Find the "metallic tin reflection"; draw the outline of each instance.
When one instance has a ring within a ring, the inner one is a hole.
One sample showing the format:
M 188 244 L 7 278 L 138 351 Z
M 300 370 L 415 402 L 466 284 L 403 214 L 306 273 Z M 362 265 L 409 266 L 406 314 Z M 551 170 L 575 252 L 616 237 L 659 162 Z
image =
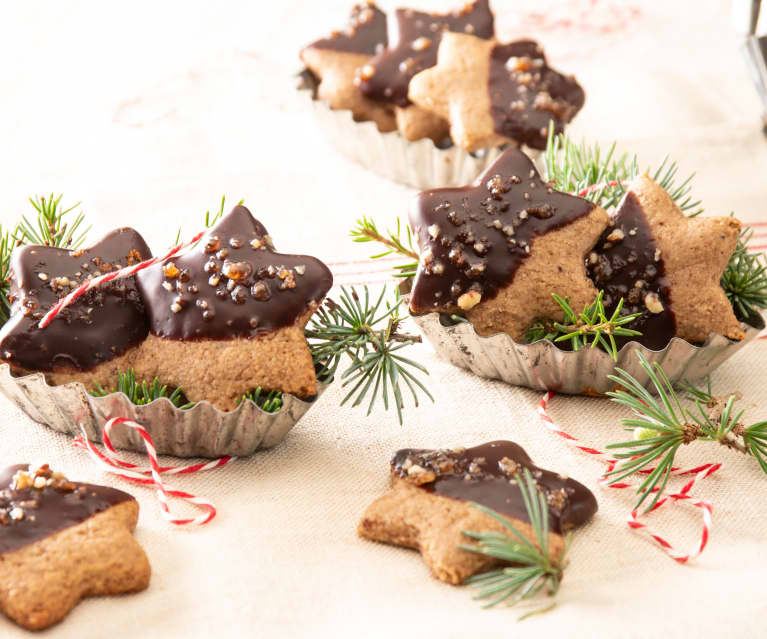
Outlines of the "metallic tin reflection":
M 651 362 L 658 362 L 673 384 L 685 379 L 693 380 L 705 377 L 750 341 L 756 338 L 764 327 L 764 321 L 760 316 L 757 328 L 743 324 L 747 337 L 738 343 L 713 333 L 703 345 L 695 346 L 679 338 L 673 338 L 664 350 L 653 351 L 635 342 L 628 343 L 619 352 L 617 362 L 601 349 L 587 348 L 575 352 L 560 350 L 550 340 L 528 344 L 516 344 L 508 334 L 498 334 L 488 337 L 479 336 L 470 322 L 463 322 L 450 326 L 442 324 L 438 313 L 410 316 L 438 353 L 453 364 L 486 378 L 497 379 L 515 385 L 567 394 L 600 395 L 615 389 L 616 384 L 607 378 L 620 368 L 628 372 L 647 388 L 652 384 L 634 352 L 639 351 Z
M 319 125 L 333 146 L 344 156 L 387 179 L 419 189 L 462 186 L 470 183 L 502 153 L 503 148 L 496 148 L 470 153 L 455 145 L 445 148 L 438 148 L 429 138 L 409 142 L 397 131 L 381 133 L 373 121 L 355 122 L 350 110 L 332 110 L 323 102 L 314 98 L 317 80 L 309 71 L 298 74 L 298 90 L 309 102 Z M 524 152 L 533 159 L 540 155 L 540 151 L 523 147 Z
M 76 382 L 50 387 L 41 372 L 14 378 L 7 363 L 0 366 L 0 391 L 33 420 L 61 432 L 76 436 L 81 434 L 81 425 L 90 440 L 100 442 L 103 424 L 112 416 L 121 416 L 141 423 L 151 435 L 158 453 L 186 457 L 218 457 L 224 455 L 240 456 L 249 455 L 261 448 L 268 448 L 278 444 L 317 400 L 305 401 L 289 394 L 283 395 L 283 407 L 276 413 L 267 413 L 251 401 L 242 402 L 234 411 L 223 412 L 205 400 L 187 410 L 181 410 L 173 406 L 168 399 L 162 398 L 142 406 L 134 405 L 124 394 L 116 392 L 104 397 L 95 397 L 89 394 L 82 383 Z M 110 437 L 115 447 L 143 452 L 144 448 L 142 441 L 135 431 L 117 425 Z M 318 385 L 318 397 L 328 385 Z

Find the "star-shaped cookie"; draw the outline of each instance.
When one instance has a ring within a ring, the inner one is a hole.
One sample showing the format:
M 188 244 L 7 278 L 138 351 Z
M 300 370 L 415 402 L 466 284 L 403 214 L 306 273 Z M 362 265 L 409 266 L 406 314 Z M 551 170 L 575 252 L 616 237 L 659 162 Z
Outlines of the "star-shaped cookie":
M 136 375 L 148 380 L 156 377 L 173 386 L 181 386 L 190 401 L 208 400 L 223 410 L 234 408 L 239 397 L 258 386 L 270 390 L 279 390 L 305 397 L 316 394 L 316 378 L 310 352 L 302 330 L 332 285 L 332 275 L 327 267 L 315 257 L 276 253 L 266 228 L 243 206 L 237 206 L 210 229 L 197 246 L 167 262 L 145 269 L 138 274 L 138 286 L 147 306 L 150 333 L 142 347 L 136 362 Z
M 151 570 L 147 557 L 132 535 L 138 519 L 138 504 L 130 494 L 107 487 L 70 482 L 59 473 L 55 473 L 46 465 L 30 470 L 28 465 L 17 465 L 0 472 L 0 595 L 0 610 L 24 628 L 40 630 L 58 622 L 84 597 L 119 594 L 143 590 L 148 586 Z
M 688 217 L 675 204 L 668 192 L 646 175 L 641 175 L 632 183 L 612 222 L 587 260 L 589 272 L 598 287 L 605 290 L 605 302 L 610 309 L 623 297 L 627 311 L 643 313 L 635 328 L 644 334 L 637 340 L 651 348 L 662 349 L 674 335 L 693 343 L 703 343 L 713 332 L 738 340 L 743 339 L 745 335 L 720 284 L 720 279 L 736 246 L 741 227 L 739 221 L 731 217 Z
M 524 467 L 530 470 L 538 487 L 548 499 L 550 524 L 549 545 L 553 556 L 560 556 L 564 547 L 562 534 L 590 519 L 597 510 L 596 498 L 588 489 L 574 480 L 537 467 L 521 447 L 511 441 L 496 441 L 472 448 L 451 450 L 425 450 L 405 449 L 397 452 L 391 462 L 391 489 L 367 508 L 358 527 L 358 534 L 366 539 L 418 549 L 435 577 L 452 584 L 459 584 L 471 575 L 498 565 L 498 560 L 460 549 L 458 545 L 470 543 L 461 531 L 509 533 L 500 523 L 467 503 L 473 501 L 492 509 L 505 517 L 533 543 L 537 541 L 526 510 L 518 483 L 519 474 Z
M 372 1 L 353 6 L 348 27 L 343 31 L 334 31 L 329 38 L 321 39 L 305 47 L 300 53 L 301 60 L 320 80 L 316 96 L 329 104 L 332 109 L 350 110 L 357 121 L 374 120 L 382 132 L 394 130 L 396 126 L 393 110 L 389 104 L 375 102 L 363 96 L 357 86 L 359 79 L 359 70 L 388 45 L 386 16 Z
M 435 66 L 420 72 L 410 80 L 409 97 L 417 105 L 449 120 L 451 139 L 468 151 L 502 145 L 509 142 L 524 143 L 533 148 L 545 149 L 550 121 L 554 123 L 555 131 L 559 133 L 581 108 L 585 98 L 584 92 L 574 79 L 566 77 L 550 68 L 540 47 L 536 42 L 524 40 L 503 44 L 458 33 L 445 33 L 442 37 Z
M 418 194 L 410 209 L 410 225 L 416 237 L 420 251 L 420 260 L 411 295 L 410 306 L 414 313 L 438 312 L 465 313 L 481 336 L 504 332 L 521 342 L 527 329 L 539 319 L 562 320 L 561 309 L 552 297 L 552 292 L 569 298 L 575 309 L 593 301 L 597 291 L 586 273 L 584 259 L 608 224 L 607 212 L 586 200 L 557 191 L 542 180 L 530 159 L 517 149 L 508 149 L 469 186 L 429 190 Z
M 111 232 L 90 248 L 73 250 L 44 246 L 29 245 L 16 248 L 11 257 L 10 273 L 12 306 L 10 320 L 0 329 L 0 357 L 17 372 L 43 371 L 52 383 L 78 380 L 90 385 L 95 381 L 101 383 L 112 378 L 116 370 L 130 366 L 135 348 L 148 334 L 148 322 L 143 304 L 133 277 L 114 281 L 89 292 L 65 309 L 43 330 L 38 327 L 39 320 L 61 298 L 89 278 L 136 263 L 151 257 L 151 252 L 141 236 L 134 229 L 122 228 Z
M 492 38 L 494 34 L 494 19 L 487 0 L 475 0 L 458 10 L 443 14 L 433 14 L 407 9 L 398 9 L 395 14 L 397 25 L 397 42 L 379 54 L 360 70 L 360 89 L 364 95 L 379 102 L 391 103 L 395 106 L 398 129 L 409 141 L 427 137 L 439 142 L 448 134 L 448 123 L 443 117 L 412 104 L 408 96 L 408 86 L 412 77 L 417 73 L 436 64 L 440 40 L 445 32 L 469 33 L 480 38 Z

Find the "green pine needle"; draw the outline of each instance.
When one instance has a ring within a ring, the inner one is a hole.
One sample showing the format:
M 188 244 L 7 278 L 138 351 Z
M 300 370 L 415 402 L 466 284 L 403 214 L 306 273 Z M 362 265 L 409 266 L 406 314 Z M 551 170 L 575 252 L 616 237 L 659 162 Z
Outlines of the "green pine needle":
M 218 210 L 214 211 L 212 214 L 210 210 L 206 211 L 204 220 L 205 228 L 208 229 L 218 222 L 224 215 L 226 196 L 222 194 L 222 196 Z M 181 232 L 182 230 L 179 226 L 173 245 L 176 246 L 181 243 Z M 244 199 L 242 199 L 236 204 L 239 206 L 244 204 Z M 193 245 L 196 246 L 200 241 L 199 239 L 198 242 Z
M 564 552 L 558 557 L 552 556 L 549 544 L 549 520 L 548 507 L 545 496 L 539 491 L 529 469 L 524 468 L 518 483 L 530 522 L 535 534 L 535 543 L 530 540 L 506 518 L 486 507 L 472 502 L 471 506 L 491 517 L 502 525 L 509 533 L 461 531 L 464 535 L 477 542 L 476 545 L 459 545 L 462 549 L 502 560 L 512 565 L 472 576 L 464 583 L 480 588 L 474 599 L 487 600 L 483 607 L 488 608 L 504 602 L 511 606 L 533 597 L 544 589 L 549 596 L 554 596 L 558 590 L 567 564 L 564 559 L 570 544 L 571 536 L 567 535 Z M 553 605 L 525 614 L 520 619 L 550 610 Z
M 400 302 L 398 292 L 394 304 L 384 304 L 385 287 L 376 301 L 372 300 L 366 285 L 362 296 L 354 289 L 341 288 L 340 303 L 328 299 L 312 318 L 311 325 L 305 331 L 320 379 L 329 379 L 334 376 L 344 358 L 349 358 L 349 364 L 341 375 L 342 385 L 350 388 L 340 405 L 352 400 L 352 406 L 358 406 L 369 398 L 367 414 L 371 413 L 376 401 L 380 399 L 388 411 L 390 401 L 394 404 L 400 425 L 404 406 L 403 385 L 410 391 L 415 407 L 419 406 L 419 392 L 423 392 L 433 401 L 433 397 L 415 374 L 419 371 L 428 375 L 426 368 L 401 354 L 403 348 L 420 341 L 420 337 L 404 334 L 398 330 L 402 319 L 398 314 Z
M 275 413 L 280 411 L 283 405 L 283 393 L 275 390 L 269 391 L 264 391 L 260 386 L 246 394 L 241 398 L 237 400 L 238 406 L 242 401 L 249 400 L 259 406 L 264 412 L 271 413 Z
M 749 252 L 747 247 L 754 230 L 746 226 L 742 231 L 735 250 L 721 278 L 721 284 L 737 316 L 743 320 L 759 315 L 759 310 L 767 308 L 767 267 L 763 253 Z
M 65 217 L 79 206 L 79 202 L 67 208 L 61 206 L 62 195 L 55 196 L 52 194 L 47 198 L 43 196 L 28 199 L 36 211 L 36 216 L 31 220 L 24 215 L 14 234 L 14 239 L 21 244 L 33 244 L 73 249 L 79 247 L 83 242 L 90 227 L 80 230 L 85 218 L 83 212 L 78 212 L 72 221 L 65 221 Z
M 641 173 L 636 155 L 630 156 L 626 153 L 617 156 L 614 142 L 605 154 L 598 143 L 589 145 L 584 141 L 575 144 L 566 134 L 555 134 L 553 124 L 550 128 L 544 158 L 545 178 L 558 190 L 579 195 L 604 208 L 617 206 L 625 194 L 628 184 Z M 648 167 L 645 172 L 667 192 L 681 209 L 692 216 L 702 214 L 701 202 L 693 200 L 690 195 L 693 173 L 677 185 L 676 180 L 678 165 L 674 162 L 669 162 L 668 155 L 654 171 Z
M 371 256 L 373 260 L 395 254 L 404 256 L 416 261 L 394 266 L 395 277 L 402 278 L 407 278 L 415 276 L 419 258 L 417 250 L 413 242 L 413 237 L 409 225 L 401 223 L 399 217 L 396 218 L 396 227 L 394 232 L 388 230 L 384 233 L 380 232 L 372 218 L 363 217 L 357 220 L 356 225 L 350 232 L 353 241 L 359 243 L 375 242 L 387 247 L 384 251 Z M 402 226 L 406 230 L 403 237 Z
M 607 316 L 602 299 L 604 291 L 600 291 L 593 302 L 585 306 L 582 313 L 577 314 L 570 305 L 568 298 L 563 298 L 553 292 L 552 296 L 562 309 L 565 317 L 564 324 L 558 322 L 550 323 L 538 322 L 529 329 L 525 337 L 530 344 L 542 340 L 551 340 L 555 342 L 569 341 L 573 350 L 577 351 L 585 346 L 601 348 L 617 361 L 618 351 L 614 336 L 641 336 L 641 332 L 624 327 L 642 314 L 621 315 L 623 304 L 622 297 L 611 316 Z
M 682 406 L 682 400 L 658 363 L 650 364 L 639 351 L 637 356 L 656 393 L 649 391 L 625 370 L 616 369 L 618 374 L 609 377 L 622 389 L 607 393 L 613 401 L 630 409 L 634 416 L 620 420 L 626 429 L 636 436 L 632 440 L 611 444 L 607 448 L 621 450 L 614 457 L 623 460 L 609 475 L 611 483 L 616 483 L 641 470 L 649 471 L 637 489 L 638 499 L 635 507 L 639 507 L 652 496 L 646 510 L 650 510 L 661 497 L 669 479 L 676 454 L 680 447 L 696 441 L 714 442 L 755 457 L 763 471 L 767 474 L 767 422 L 760 422 L 748 427 L 742 425 L 743 410 L 736 411 L 734 406 L 739 396 L 734 394 L 719 398 L 712 396 L 709 379 L 706 391 L 696 388 L 687 382 L 680 385 L 680 389 L 688 393 L 695 407 Z
M 166 385 L 162 385 L 156 377 L 149 384 L 145 381 L 140 382 L 136 380 L 135 372 L 131 369 L 118 372 L 116 387 L 112 390 L 105 389 L 97 383 L 90 394 L 98 398 L 116 392 L 124 393 L 133 404 L 140 405 L 146 405 L 159 398 L 167 398 L 175 407 L 185 410 L 193 407 L 196 403 L 187 401 L 180 387 L 171 389 Z

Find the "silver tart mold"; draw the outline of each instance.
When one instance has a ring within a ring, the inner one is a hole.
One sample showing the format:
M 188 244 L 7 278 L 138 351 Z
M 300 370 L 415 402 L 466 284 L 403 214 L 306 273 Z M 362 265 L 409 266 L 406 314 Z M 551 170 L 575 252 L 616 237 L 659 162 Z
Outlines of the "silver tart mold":
M 333 110 L 324 102 L 316 98 L 317 78 L 308 69 L 297 74 L 297 87 L 299 94 L 309 102 L 318 124 L 330 142 L 342 155 L 387 179 L 419 189 L 461 186 L 470 183 L 508 147 L 499 147 L 470 153 L 455 144 L 441 149 L 430 139 L 408 141 L 397 131 L 382 133 L 373 121 L 356 122 L 350 110 Z M 534 160 L 540 155 L 540 151 L 524 146 L 523 151 Z
M 470 322 L 448 323 L 437 312 L 410 316 L 440 356 L 457 366 L 469 370 L 479 376 L 537 390 L 578 395 L 601 396 L 618 386 L 607 377 L 616 374 L 616 367 L 628 372 L 647 388 L 652 385 L 636 354 L 641 352 L 649 362 L 658 362 L 672 383 L 703 378 L 708 375 L 750 341 L 754 340 L 765 327 L 763 318 L 759 316 L 754 326 L 742 324 L 747 336 L 742 341 L 734 341 L 718 334 L 711 334 L 703 345 L 695 345 L 675 336 L 663 350 L 653 351 L 636 342 L 630 342 L 621 348 L 616 362 L 603 350 L 589 347 L 576 351 L 563 351 L 548 340 L 527 344 L 516 344 L 508 334 L 501 333 L 488 337 L 479 336 Z
M 251 401 L 242 402 L 235 410 L 223 412 L 205 400 L 186 410 L 177 409 L 167 398 L 158 399 L 146 405 L 134 405 L 123 393 L 115 392 L 103 397 L 93 397 L 81 382 L 73 382 L 56 386 L 50 386 L 41 372 L 17 377 L 13 376 L 9 364 L 0 364 L 0 391 L 34 421 L 66 434 L 77 436 L 84 432 L 91 441 L 100 442 L 103 425 L 111 417 L 125 417 L 140 423 L 149 431 L 158 453 L 184 457 L 247 456 L 262 448 L 268 448 L 277 445 L 312 406 L 328 385 L 318 383 L 318 396 L 308 401 L 284 393 L 282 409 L 275 413 L 267 413 Z M 143 441 L 133 430 L 117 425 L 109 437 L 116 448 L 145 452 Z

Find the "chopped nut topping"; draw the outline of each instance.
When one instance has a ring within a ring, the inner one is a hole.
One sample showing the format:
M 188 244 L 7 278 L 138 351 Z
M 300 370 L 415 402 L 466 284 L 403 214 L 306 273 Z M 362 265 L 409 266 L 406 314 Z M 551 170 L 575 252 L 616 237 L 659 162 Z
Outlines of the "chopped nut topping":
M 663 312 L 664 307 L 657 293 L 653 292 L 649 292 L 644 298 L 644 303 L 647 308 L 650 312 L 655 314 Z
M 459 307 L 463 310 L 469 310 L 476 306 L 481 300 L 481 294 L 479 291 L 472 289 L 463 294 L 459 297 L 457 302 Z
M 654 255 L 654 261 L 659 261 L 661 257 L 661 249 L 657 248 L 656 249 Z
M 359 77 L 363 80 L 369 80 L 375 75 L 375 69 L 371 64 L 367 64 L 362 66 L 359 70 Z
M 230 279 L 238 282 L 245 279 L 250 276 L 253 271 L 252 265 L 248 261 L 232 262 L 228 260 L 223 263 L 222 274 Z
M 499 462 L 499 468 L 505 473 L 509 475 L 515 475 L 519 473 L 520 467 L 518 463 L 511 459 L 507 457 L 503 457 Z
M 610 242 L 618 242 L 624 239 L 625 235 L 622 229 L 616 227 L 605 239 Z
M 11 519 L 17 521 L 23 519 L 25 514 L 23 510 L 18 507 L 14 507 L 8 513 Z
M 421 466 L 413 463 L 407 470 L 407 480 L 412 483 L 419 485 L 432 482 L 436 479 L 435 473 L 427 470 Z
M 429 226 L 427 230 L 430 236 L 433 240 L 437 239 L 440 233 L 440 229 L 439 225 L 435 224 L 433 224 Z
M 428 49 L 432 44 L 432 40 L 426 37 L 420 37 L 413 41 L 411 46 L 414 50 L 418 51 L 422 51 Z
M 47 274 L 42 272 L 38 273 L 38 278 L 42 281 L 47 281 L 49 278 Z
M 174 279 L 179 276 L 180 271 L 173 262 L 169 262 L 163 266 L 163 273 L 166 278 L 170 279 Z

